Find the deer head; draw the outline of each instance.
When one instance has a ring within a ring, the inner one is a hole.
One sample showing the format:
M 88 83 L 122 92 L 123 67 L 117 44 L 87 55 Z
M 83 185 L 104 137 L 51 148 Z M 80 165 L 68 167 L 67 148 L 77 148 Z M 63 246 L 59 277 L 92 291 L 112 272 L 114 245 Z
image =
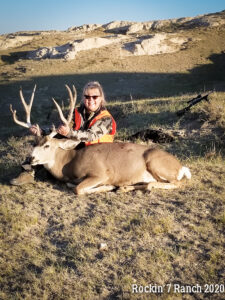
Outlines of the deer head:
M 79 142 L 80 141 L 75 141 L 64 138 L 65 139 L 60 139 L 54 138 L 50 136 L 46 136 L 41 138 L 38 144 L 33 150 L 31 156 L 31 165 L 42 165 L 47 164 L 52 165 L 55 163 L 56 151 L 60 148 L 63 150 L 69 150 L 74 149 Z

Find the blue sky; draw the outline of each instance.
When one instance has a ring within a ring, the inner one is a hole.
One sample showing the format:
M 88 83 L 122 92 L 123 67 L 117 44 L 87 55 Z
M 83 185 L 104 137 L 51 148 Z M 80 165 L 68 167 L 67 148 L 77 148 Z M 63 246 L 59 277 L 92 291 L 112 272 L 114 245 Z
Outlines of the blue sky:
M 36 0 L 0 0 L 0 34 L 26 30 L 65 30 L 69 27 L 95 23 L 104 24 L 114 20 L 145 21 L 183 17 L 216 12 L 220 11 L 225 9 L 225 0 L 113 0 L 109 1 L 99 0 Z

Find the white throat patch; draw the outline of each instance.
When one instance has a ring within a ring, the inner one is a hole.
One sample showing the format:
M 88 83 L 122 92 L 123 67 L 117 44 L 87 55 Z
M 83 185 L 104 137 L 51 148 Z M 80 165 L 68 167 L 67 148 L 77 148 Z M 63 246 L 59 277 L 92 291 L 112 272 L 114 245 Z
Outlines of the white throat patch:
M 55 163 L 55 160 L 52 160 L 47 163 L 43 164 L 44 166 L 47 170 L 51 170 Z

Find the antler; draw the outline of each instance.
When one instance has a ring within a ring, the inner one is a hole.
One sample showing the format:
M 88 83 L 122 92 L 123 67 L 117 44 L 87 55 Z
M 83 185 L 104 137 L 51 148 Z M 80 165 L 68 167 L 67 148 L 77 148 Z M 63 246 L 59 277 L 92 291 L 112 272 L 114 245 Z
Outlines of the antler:
M 53 102 L 54 102 L 59 113 L 60 118 L 63 123 L 67 126 L 68 126 L 72 119 L 73 113 L 75 106 L 77 97 L 77 93 L 76 89 L 74 85 L 72 86 L 73 88 L 73 93 L 68 85 L 65 85 L 66 89 L 68 90 L 70 101 L 70 110 L 67 119 L 64 116 L 61 108 L 55 100 L 56 99 L 52 98 Z
M 24 108 L 24 109 L 26 113 L 26 123 L 17 119 L 16 110 L 13 110 L 12 105 L 11 103 L 10 106 L 10 110 L 11 110 L 14 122 L 19 125 L 24 127 L 29 128 L 32 126 L 30 119 L 31 110 L 33 102 L 34 96 L 36 89 L 36 83 L 35 85 L 30 99 L 30 103 L 28 104 L 26 103 L 23 94 L 22 89 L 21 87 L 19 92 L 20 96 L 20 99 Z

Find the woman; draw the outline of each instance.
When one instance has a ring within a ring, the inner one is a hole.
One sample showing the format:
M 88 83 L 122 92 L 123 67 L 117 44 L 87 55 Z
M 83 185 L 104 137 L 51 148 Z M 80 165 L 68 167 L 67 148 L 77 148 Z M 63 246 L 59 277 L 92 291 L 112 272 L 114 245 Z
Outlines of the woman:
M 70 139 L 74 139 L 79 141 L 82 143 L 81 146 L 89 146 L 98 143 L 113 142 L 114 136 L 116 132 L 116 122 L 108 111 L 105 107 L 106 102 L 104 94 L 103 89 L 99 82 L 94 81 L 86 84 L 83 90 L 82 101 L 80 107 L 74 111 L 73 123 L 70 127 L 65 125 L 60 125 L 57 130 L 58 133 Z M 21 185 L 34 182 L 34 171 L 30 164 L 29 165 L 29 159 L 22 164 L 23 172 L 16 178 L 11 180 L 10 183 L 14 185 Z M 30 128 L 30 132 L 34 135 L 37 135 L 38 129 L 35 125 Z
M 83 89 L 82 102 L 81 106 L 77 109 L 75 109 L 74 118 L 74 123 L 72 124 L 72 128 L 62 125 L 57 129 L 58 133 L 71 139 L 75 139 L 85 143 L 85 145 L 89 145 L 97 143 L 109 142 L 113 142 L 114 136 L 116 132 L 116 123 L 111 114 L 107 111 L 105 107 L 105 102 L 106 104 L 104 93 L 100 83 L 96 82 L 88 82 Z

